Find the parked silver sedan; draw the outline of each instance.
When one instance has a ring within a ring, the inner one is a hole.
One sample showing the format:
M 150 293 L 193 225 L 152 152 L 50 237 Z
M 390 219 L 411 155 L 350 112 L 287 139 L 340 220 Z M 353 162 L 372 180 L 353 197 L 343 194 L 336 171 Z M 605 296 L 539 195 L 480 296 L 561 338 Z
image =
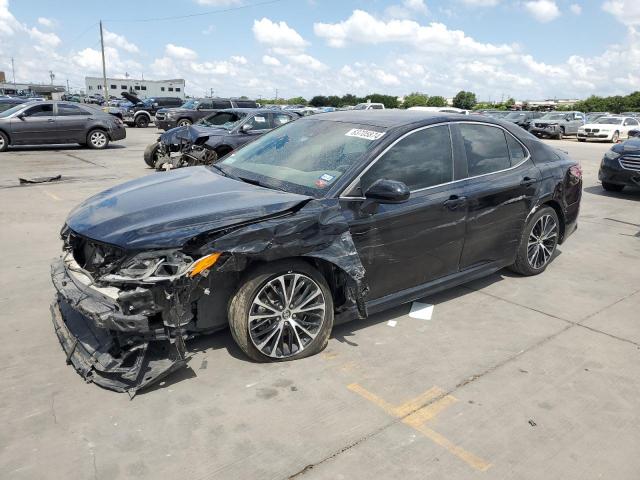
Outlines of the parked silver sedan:
M 65 144 L 77 143 L 96 149 L 105 149 L 111 141 L 126 139 L 126 132 L 123 122 L 116 117 L 91 107 L 75 103 L 59 101 L 44 101 L 42 102 L 30 102 L 18 105 L 0 113 L 0 152 L 7 150 L 9 146 L 20 145 Z

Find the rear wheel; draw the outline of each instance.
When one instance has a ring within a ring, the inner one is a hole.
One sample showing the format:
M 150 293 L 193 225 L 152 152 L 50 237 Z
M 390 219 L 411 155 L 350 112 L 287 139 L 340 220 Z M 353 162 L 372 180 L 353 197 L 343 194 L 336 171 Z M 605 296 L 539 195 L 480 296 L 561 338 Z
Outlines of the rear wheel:
M 261 362 L 292 360 L 314 355 L 324 349 L 327 344 L 334 320 L 333 301 L 330 290 L 323 276 L 314 268 L 301 260 L 285 260 L 262 265 L 249 274 L 231 301 L 229 309 L 229 321 L 233 338 L 241 349 L 252 359 Z
M 149 123 L 149 118 L 145 115 L 138 115 L 140 116 L 136 117 L 135 122 L 136 127 L 140 128 L 144 128 L 148 127 Z
M 544 271 L 552 259 L 554 253 L 558 242 L 560 230 L 558 216 L 553 208 L 546 206 L 539 209 L 528 221 L 523 231 L 515 262 L 509 268 L 515 272 L 527 276 L 536 275 Z
M 623 190 L 624 186 L 624 185 L 615 184 L 607 182 L 602 182 L 602 187 L 603 185 L 604 190 L 614 192 L 619 192 Z
M 192 125 L 192 121 L 188 119 L 181 119 L 177 121 L 177 126 L 183 127 Z
M 87 136 L 87 144 L 90 148 L 95 149 L 104 149 L 108 146 L 109 142 L 109 137 L 105 131 L 96 129 L 89 132 Z
M 144 152 L 144 160 L 146 164 L 150 167 L 155 168 L 158 157 L 159 143 L 157 142 L 147 146 Z
M 7 150 L 9 145 L 9 140 L 7 136 L 7 135 L 2 132 L 0 132 L 0 152 L 3 152 Z

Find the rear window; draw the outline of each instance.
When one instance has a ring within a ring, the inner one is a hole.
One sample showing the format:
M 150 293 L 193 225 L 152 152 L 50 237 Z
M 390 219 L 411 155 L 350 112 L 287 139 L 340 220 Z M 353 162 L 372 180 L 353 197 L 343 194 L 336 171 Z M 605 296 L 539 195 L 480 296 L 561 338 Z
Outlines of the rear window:
M 460 132 L 463 138 L 466 153 L 468 169 L 468 173 L 470 177 L 491 173 L 510 168 L 511 164 L 511 160 L 509 151 L 503 130 L 499 128 L 485 125 L 463 124 L 459 124 Z

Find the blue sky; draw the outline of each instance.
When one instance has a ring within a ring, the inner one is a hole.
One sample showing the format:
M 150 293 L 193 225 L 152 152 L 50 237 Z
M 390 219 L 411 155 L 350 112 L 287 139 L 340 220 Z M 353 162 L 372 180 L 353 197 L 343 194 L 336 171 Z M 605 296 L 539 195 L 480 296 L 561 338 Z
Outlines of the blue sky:
M 400 95 L 417 90 L 433 95 L 453 96 L 460 89 L 474 90 L 483 100 L 512 96 L 521 99 L 562 97 L 583 98 L 591 94 L 625 94 L 640 88 L 640 0 L 341 0 L 283 0 L 265 4 L 263 0 L 161 0 L 92 2 L 35 0 L 0 0 L 0 70 L 10 71 L 10 56 L 16 57 L 16 79 L 46 82 L 51 69 L 59 82 L 68 78 L 73 88 L 84 86 L 83 76 L 100 74 L 98 20 L 102 17 L 107 34 L 108 74 L 150 78 L 185 77 L 189 94 L 200 95 L 212 88 L 220 95 L 273 96 L 277 87 L 281 96 L 380 92 Z M 216 13 L 169 20 L 141 21 L 153 18 Z

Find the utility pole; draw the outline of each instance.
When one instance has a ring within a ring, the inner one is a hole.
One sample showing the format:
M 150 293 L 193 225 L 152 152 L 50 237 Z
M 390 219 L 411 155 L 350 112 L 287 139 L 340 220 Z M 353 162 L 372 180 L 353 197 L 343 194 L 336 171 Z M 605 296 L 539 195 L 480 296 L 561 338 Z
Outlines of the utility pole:
M 109 99 L 109 95 L 107 87 L 106 67 L 104 50 L 103 29 L 102 23 L 101 19 L 99 23 L 100 27 L 100 35 L 101 49 L 102 57 L 103 79 L 103 84 L 104 92 L 103 97 L 107 103 Z
M 275 103 L 277 103 L 278 99 L 278 90 L 276 87 L 275 92 Z
M 67 86 L 67 93 L 70 93 L 69 81 L 67 78 L 66 82 Z
M 213 88 L 210 88 L 210 98 L 213 98 L 213 94 L 214 92 Z
M 14 90 L 16 90 L 15 70 L 14 63 L 14 59 L 12 56 L 11 58 L 12 74 L 13 78 Z

